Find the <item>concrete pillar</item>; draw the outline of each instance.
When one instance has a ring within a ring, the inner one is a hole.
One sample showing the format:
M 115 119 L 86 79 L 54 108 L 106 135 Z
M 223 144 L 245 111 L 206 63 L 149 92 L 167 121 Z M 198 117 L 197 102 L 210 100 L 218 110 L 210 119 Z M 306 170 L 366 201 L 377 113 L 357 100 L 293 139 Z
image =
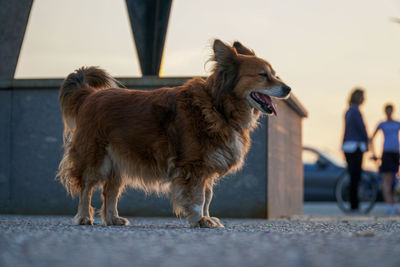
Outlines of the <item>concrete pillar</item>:
M 26 28 L 33 0 L 20 0 L 16 1 L 4 0 L 0 0 L 0 80 L 13 79 L 20 51 Z
M 159 75 L 160 68 L 167 29 L 172 0 L 126 0 L 129 15 L 133 34 L 142 72 L 142 75 Z

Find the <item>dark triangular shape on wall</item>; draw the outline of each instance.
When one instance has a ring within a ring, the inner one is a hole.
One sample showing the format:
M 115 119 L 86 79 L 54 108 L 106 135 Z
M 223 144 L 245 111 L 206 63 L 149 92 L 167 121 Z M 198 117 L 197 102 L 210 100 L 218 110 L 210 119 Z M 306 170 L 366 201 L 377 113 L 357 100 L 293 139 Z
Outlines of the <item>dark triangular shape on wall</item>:
M 142 72 L 142 75 L 159 75 L 160 67 L 162 58 L 168 23 L 172 0 L 126 0 L 129 15 L 133 34 L 139 59 Z
M 25 32 L 33 0 L 26 0 L 14 1 L 0 0 L 0 79 L 13 79 Z

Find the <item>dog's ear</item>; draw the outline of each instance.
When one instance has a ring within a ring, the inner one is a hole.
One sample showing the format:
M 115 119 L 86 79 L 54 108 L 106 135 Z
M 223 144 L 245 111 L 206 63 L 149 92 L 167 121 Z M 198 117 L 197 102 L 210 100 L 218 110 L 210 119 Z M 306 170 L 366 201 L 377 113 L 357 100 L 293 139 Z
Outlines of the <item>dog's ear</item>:
M 214 86 L 215 88 L 213 98 L 214 106 L 223 114 L 225 114 L 224 103 L 228 95 L 236 85 L 238 76 L 238 70 L 237 53 L 235 49 L 225 44 L 221 40 L 216 39 L 213 45 L 214 55 L 213 59 L 217 62 L 214 68 L 214 73 L 216 74 Z
M 237 53 L 235 49 L 225 44 L 221 41 L 217 39 L 214 42 L 213 46 L 214 56 L 214 60 L 217 62 L 218 66 L 222 67 L 222 69 L 227 68 L 235 64 L 235 60 L 237 56 Z
M 242 45 L 240 42 L 236 41 L 233 44 L 233 46 L 236 50 L 238 54 L 246 55 L 250 55 L 255 56 L 255 55 L 254 51 Z

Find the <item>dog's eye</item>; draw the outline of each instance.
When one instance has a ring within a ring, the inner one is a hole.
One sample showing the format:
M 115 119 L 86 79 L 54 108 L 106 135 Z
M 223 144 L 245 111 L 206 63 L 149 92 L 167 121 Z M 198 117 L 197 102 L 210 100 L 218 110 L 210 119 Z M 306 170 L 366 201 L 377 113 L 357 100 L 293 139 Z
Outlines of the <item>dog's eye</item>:
M 271 79 L 268 73 L 259 73 L 259 75 L 265 78 L 269 81 L 271 80 Z

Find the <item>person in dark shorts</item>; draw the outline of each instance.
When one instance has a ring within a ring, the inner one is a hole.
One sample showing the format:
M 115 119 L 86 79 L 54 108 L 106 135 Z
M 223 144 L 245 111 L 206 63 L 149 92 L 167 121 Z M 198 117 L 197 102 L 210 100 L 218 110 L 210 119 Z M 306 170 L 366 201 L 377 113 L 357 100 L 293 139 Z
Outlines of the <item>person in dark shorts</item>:
M 355 88 L 351 94 L 349 102 L 349 108 L 346 112 L 345 117 L 345 126 L 342 147 L 342 151 L 344 152 L 347 163 L 347 167 L 350 178 L 350 204 L 352 213 L 359 213 L 359 206 L 358 187 L 361 179 L 363 154 L 368 150 L 368 137 L 362 114 L 360 113 L 359 107 L 364 101 L 364 90 L 361 88 Z
M 384 139 L 383 151 L 381 159 L 381 165 L 378 171 L 381 173 L 383 181 L 382 186 L 382 190 L 387 209 L 388 215 L 394 215 L 399 212 L 394 205 L 394 192 L 392 186 L 393 180 L 395 176 L 399 169 L 399 141 L 400 121 L 397 121 L 392 118 L 392 114 L 394 109 L 392 104 L 386 104 L 385 109 L 386 121 L 381 122 L 377 127 L 370 140 L 370 142 L 373 154 L 373 159 L 377 159 L 375 152 L 374 152 L 372 143 L 373 139 L 379 130 L 383 131 Z

